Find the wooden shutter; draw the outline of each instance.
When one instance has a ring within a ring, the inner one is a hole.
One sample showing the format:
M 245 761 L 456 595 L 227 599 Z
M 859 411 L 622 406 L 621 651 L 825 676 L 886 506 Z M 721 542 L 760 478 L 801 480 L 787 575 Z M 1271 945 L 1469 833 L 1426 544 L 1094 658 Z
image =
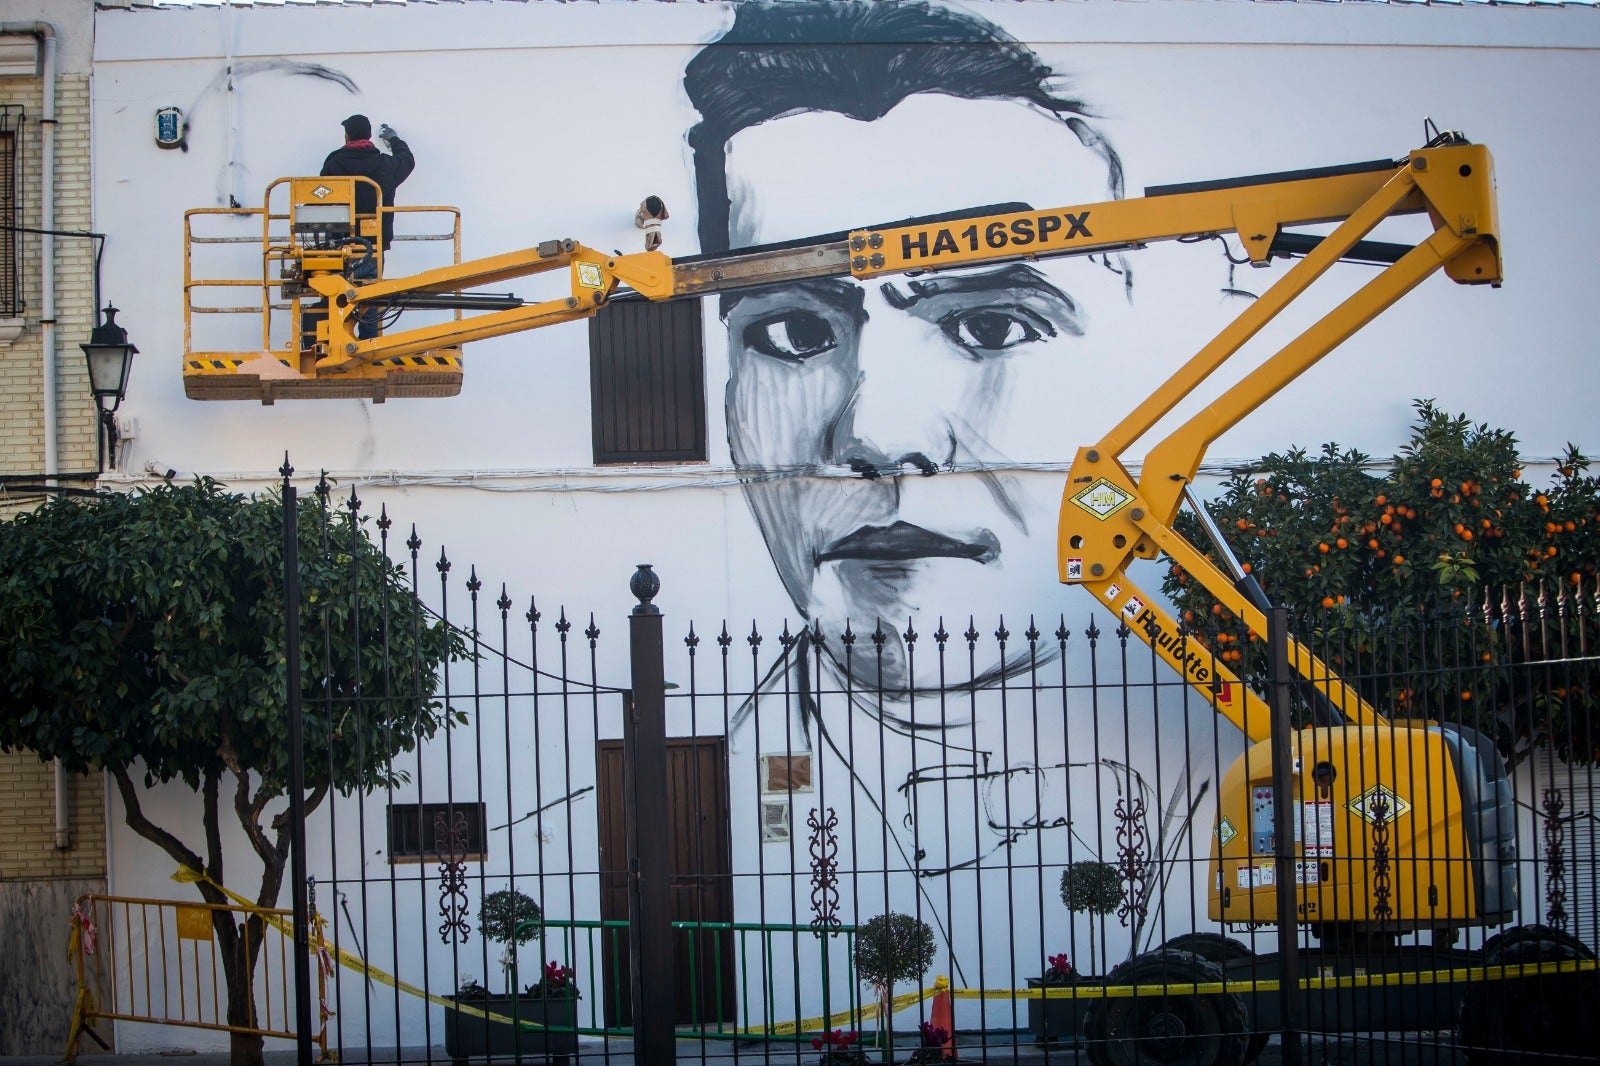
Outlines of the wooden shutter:
M 590 319 L 591 405 L 595 464 L 704 461 L 707 457 L 702 315 L 699 300 L 664 301 L 618 300 Z

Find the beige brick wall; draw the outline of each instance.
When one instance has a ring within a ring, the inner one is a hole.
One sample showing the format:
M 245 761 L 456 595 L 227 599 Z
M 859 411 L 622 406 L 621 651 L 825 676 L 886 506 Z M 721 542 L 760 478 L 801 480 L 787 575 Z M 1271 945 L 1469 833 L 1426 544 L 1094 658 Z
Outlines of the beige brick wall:
M 68 849 L 55 847 L 55 779 L 53 766 L 24 751 L 0 755 L 0 918 L 0 953 L 7 961 L 11 981 L 0 981 L 0 1055 L 56 1053 L 60 1050 L 76 989 L 64 954 L 66 915 L 73 898 L 86 891 L 106 891 L 105 778 L 99 773 L 68 777 Z M 0 474 L 45 474 L 43 347 L 40 326 L 43 270 L 52 270 L 55 283 L 57 472 L 93 471 L 96 464 L 96 416 L 80 346 L 96 322 L 93 271 L 97 241 L 57 235 L 52 263 L 41 262 L 40 235 L 19 233 L 24 329 L 15 342 L 0 349 Z M 53 229 L 84 232 L 92 230 L 90 163 L 90 78 L 83 72 L 57 78 Z M 20 106 L 17 183 L 24 227 L 40 228 L 47 189 L 42 188 L 42 85 L 39 79 L 0 78 L 0 103 Z M 62 27 L 86 36 L 92 32 L 92 5 L 83 2 Z M 0 490 L 0 520 L 40 501 Z M 65 5 L 50 10 L 52 18 L 67 16 Z
M 58 470 L 85 471 L 95 468 L 96 420 L 80 345 L 94 327 L 93 267 L 96 241 L 58 235 L 55 242 Z M 43 472 L 43 356 L 40 325 L 42 264 L 38 234 L 20 234 L 24 302 L 24 333 L 8 347 L 0 347 L 0 474 L 31 474 Z M 55 229 L 86 232 L 92 229 L 90 183 L 89 78 L 81 75 L 57 78 L 57 99 Z M 41 87 L 37 80 L 0 79 L 0 103 L 21 105 L 19 189 L 23 200 L 22 225 L 38 228 L 42 222 L 42 176 Z M 30 502 L 0 496 L 0 515 Z
M 103 775 L 98 773 L 68 776 L 70 848 L 64 850 L 55 848 L 54 819 L 54 767 L 28 752 L 0 754 L 0 809 L 6 813 L 0 820 L 0 882 L 7 881 L 104 877 L 106 850 Z
M 0 822 L 0 881 L 105 876 L 104 794 L 100 774 L 71 778 L 71 849 L 55 849 L 53 768 L 30 753 L 0 754 L 0 808 L 8 813 Z M 53 266 L 56 283 L 58 470 L 85 471 L 95 466 L 95 417 L 80 345 L 94 325 L 93 274 L 94 240 L 57 236 Z M 0 348 L 0 474 L 45 473 L 42 404 L 44 367 L 40 325 L 42 264 L 37 234 L 21 234 L 20 276 L 23 280 L 25 330 L 9 347 Z M 56 210 L 53 229 L 86 232 L 92 229 L 90 202 L 89 78 L 83 75 L 58 78 L 56 88 Z M 20 106 L 18 186 L 23 204 L 22 225 L 38 229 L 42 221 L 42 83 L 37 79 L 0 79 L 0 103 Z M 0 494 L 0 516 L 39 501 Z

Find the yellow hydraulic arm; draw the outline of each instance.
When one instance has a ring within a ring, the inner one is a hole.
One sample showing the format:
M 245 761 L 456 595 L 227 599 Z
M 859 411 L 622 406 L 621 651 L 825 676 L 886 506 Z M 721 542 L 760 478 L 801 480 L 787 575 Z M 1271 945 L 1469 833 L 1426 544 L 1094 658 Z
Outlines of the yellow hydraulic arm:
M 1088 589 L 1253 741 L 1269 737 L 1266 707 L 1217 658 L 1183 637 L 1174 618 L 1127 577 L 1130 561 L 1166 553 L 1257 634 L 1266 633 L 1265 616 L 1220 568 L 1173 530 L 1172 521 L 1210 443 L 1441 267 L 1458 283 L 1499 285 L 1501 274 L 1492 157 L 1487 149 L 1446 133 L 1405 159 L 1149 190 L 1143 197 L 1043 212 L 1028 211 L 935 225 L 910 225 L 850 234 L 851 273 L 858 277 L 968 265 L 1000 259 L 1133 248 L 1155 240 L 1233 232 L 1255 263 L 1287 247 L 1305 256 L 1094 446 L 1079 450 L 1070 471 L 1058 525 L 1059 579 Z M 1332 266 L 1345 258 L 1388 263 L 1367 284 L 1150 450 L 1136 480 L 1121 461 L 1122 454 Z M 1290 663 L 1348 719 L 1359 724 L 1381 723 L 1381 717 L 1306 648 L 1291 640 Z M 1365 241 L 1386 217 L 1424 212 L 1435 229 L 1429 238 L 1412 248 Z M 1285 235 L 1284 226 L 1338 221 L 1337 228 L 1323 240 Z
M 1492 161 L 1486 147 L 1447 141 L 1412 153 L 1354 206 L 1340 225 L 1096 445 L 1079 450 L 1071 468 L 1058 529 L 1060 579 L 1085 586 L 1189 681 L 1211 692 L 1217 709 L 1256 741 L 1269 736 L 1265 706 L 1215 659 L 1181 639 L 1175 621 L 1126 577 L 1131 559 L 1165 552 L 1257 634 L 1266 634 L 1266 617 L 1219 568 L 1170 526 L 1209 444 L 1439 268 L 1459 282 L 1500 284 L 1501 270 Z M 1336 262 L 1351 253 L 1381 219 L 1422 208 L 1436 229 L 1430 237 L 1402 254 L 1357 291 L 1150 450 L 1136 482 L 1121 461 L 1121 454 Z M 1290 664 L 1351 721 L 1367 726 L 1383 720 L 1305 647 L 1290 640 Z
M 349 244 L 331 243 L 311 220 L 354 192 L 331 179 L 286 179 L 293 192 L 287 239 L 265 238 L 263 279 L 263 312 L 289 305 L 306 343 L 293 352 L 187 353 L 186 392 L 196 398 L 448 396 L 459 390 L 461 343 L 594 315 L 621 288 L 660 300 L 843 274 L 859 278 L 1137 248 L 1154 241 L 1218 234 L 1234 235 L 1254 263 L 1279 254 L 1304 257 L 1100 441 L 1077 452 L 1062 503 L 1058 547 L 1060 579 L 1087 588 L 1254 741 L 1269 734 L 1266 708 L 1217 659 L 1183 637 L 1173 618 L 1127 576 L 1130 561 L 1165 553 L 1201 583 L 1254 632 L 1265 634 L 1265 616 L 1206 555 L 1174 532 L 1171 524 L 1210 443 L 1441 267 L 1457 283 L 1499 285 L 1501 274 L 1492 160 L 1488 150 L 1447 132 L 1402 159 L 1151 189 L 1142 197 L 1061 208 L 914 221 L 771 248 L 676 262 L 657 251 L 610 256 L 567 239 L 393 279 L 363 278 L 353 265 L 370 254 L 378 220 L 350 215 L 344 227 L 358 236 Z M 1136 480 L 1121 461 L 1124 452 L 1334 265 L 1345 258 L 1385 264 L 1369 282 L 1151 449 Z M 399 305 L 474 308 L 470 288 L 554 270 L 567 270 L 571 286 L 565 296 L 361 339 L 357 322 L 377 309 Z M 1291 665 L 1351 721 L 1371 725 L 1383 719 L 1305 648 L 1291 642 Z M 1433 234 L 1411 248 L 1366 240 L 1387 217 L 1426 213 Z M 1285 232 L 1287 226 L 1338 223 L 1325 239 Z

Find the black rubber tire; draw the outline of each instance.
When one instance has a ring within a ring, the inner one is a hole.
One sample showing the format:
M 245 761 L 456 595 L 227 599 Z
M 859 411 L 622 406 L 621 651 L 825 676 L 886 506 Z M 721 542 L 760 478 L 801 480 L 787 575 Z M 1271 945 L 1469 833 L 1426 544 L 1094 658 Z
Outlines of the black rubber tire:
M 1190 952 L 1214 963 L 1222 964 L 1232 960 L 1251 958 L 1253 954 L 1252 950 L 1242 942 L 1220 933 L 1208 932 L 1190 932 L 1171 938 L 1161 945 L 1161 950 L 1174 950 Z
M 1220 966 L 1230 961 L 1255 958 L 1253 951 L 1244 943 L 1220 933 L 1196 931 L 1179 935 L 1168 940 L 1162 946 L 1162 950 L 1188 951 Z M 1256 1060 L 1269 1041 L 1270 1033 L 1253 1031 L 1249 1035 L 1244 1062 L 1248 1064 Z M 1247 1008 L 1247 1028 L 1254 1029 L 1254 1020 Z
M 1085 1027 L 1090 1061 L 1097 1066 L 1127 1066 L 1161 1064 L 1168 1066 L 1239 1066 L 1244 1063 L 1248 1045 L 1247 1016 L 1242 999 L 1235 994 L 1189 995 L 1154 994 L 1129 997 L 1106 997 L 1090 1007 Z M 1110 985 L 1153 985 L 1221 982 L 1222 972 L 1218 966 L 1192 951 L 1159 949 L 1116 967 L 1106 979 Z
M 1595 960 L 1597 954 L 1575 936 L 1564 930 L 1539 924 L 1532 924 L 1507 929 L 1488 938 L 1483 945 L 1483 951 L 1486 964 L 1494 965 L 1500 961 L 1500 954 L 1507 946 L 1529 941 L 1548 942 L 1570 949 L 1573 953 L 1569 958 Z
M 1536 1060 L 1548 1056 L 1596 1057 L 1588 1021 L 1600 999 L 1600 976 L 1592 971 L 1567 975 L 1538 975 L 1525 978 L 1489 979 L 1473 984 L 1461 998 L 1458 1032 L 1468 1063 L 1474 1066 Z M 1489 939 L 1484 946 L 1484 966 L 1595 959 L 1595 953 L 1567 932 L 1533 924 L 1508 930 Z

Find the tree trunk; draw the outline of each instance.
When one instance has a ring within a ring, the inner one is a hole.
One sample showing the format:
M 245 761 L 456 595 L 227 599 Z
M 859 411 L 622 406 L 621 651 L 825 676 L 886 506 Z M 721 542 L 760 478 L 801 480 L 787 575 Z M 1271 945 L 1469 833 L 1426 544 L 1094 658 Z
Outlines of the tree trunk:
M 248 949 L 254 944 L 252 938 L 242 933 L 246 926 L 240 926 L 241 935 L 234 937 L 234 944 L 218 953 L 222 958 L 228 1000 L 227 1023 L 231 1026 L 246 1029 L 256 1029 L 258 1024 L 253 993 L 253 976 L 256 952 Z M 264 1040 L 259 1034 L 232 1032 L 230 1043 L 231 1066 L 263 1066 Z
M 263 1048 L 264 1044 L 263 1038 L 258 1035 L 239 1033 L 231 1033 L 230 1038 L 230 1066 L 263 1066 L 264 1062 Z

